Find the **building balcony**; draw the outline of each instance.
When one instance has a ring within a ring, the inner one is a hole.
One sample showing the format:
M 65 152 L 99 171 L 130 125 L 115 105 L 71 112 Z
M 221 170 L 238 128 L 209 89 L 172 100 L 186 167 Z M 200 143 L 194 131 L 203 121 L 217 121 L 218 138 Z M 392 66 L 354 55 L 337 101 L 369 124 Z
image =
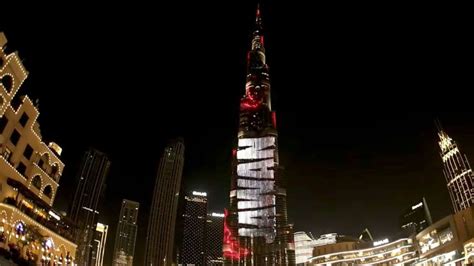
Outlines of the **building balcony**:
M 8 179 L 7 184 L 12 187 L 17 193 L 16 198 L 8 197 L 3 200 L 3 203 L 16 208 L 16 209 L 42 225 L 53 231 L 70 241 L 74 241 L 73 230 L 72 231 L 73 226 L 71 222 L 64 219 L 66 218 L 54 217 L 50 214 L 51 209 L 48 203 L 47 203 L 26 187 L 21 183 L 12 179 Z
M 3 256 L 19 261 L 28 262 L 36 261 L 36 263 L 55 263 L 53 264 L 34 264 L 37 265 L 76 265 L 73 263 L 76 252 L 77 245 L 65 236 L 60 226 L 54 226 L 50 220 L 38 218 L 39 215 L 33 211 L 14 205 L 15 199 L 7 198 L 4 203 L 0 203 L 0 250 Z

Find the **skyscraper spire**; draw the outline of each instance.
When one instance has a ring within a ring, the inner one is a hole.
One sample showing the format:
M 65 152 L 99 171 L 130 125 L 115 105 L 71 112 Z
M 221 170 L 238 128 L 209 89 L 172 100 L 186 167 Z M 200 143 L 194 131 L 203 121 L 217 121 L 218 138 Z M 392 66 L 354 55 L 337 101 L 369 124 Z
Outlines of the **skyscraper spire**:
M 441 150 L 440 154 L 442 159 L 444 168 L 443 170 L 447 183 L 447 187 L 452 201 L 453 207 L 456 213 L 469 207 L 474 204 L 474 175 L 466 156 L 460 152 L 459 148 L 455 141 L 447 135 L 445 131 L 441 128 L 441 124 L 437 120 L 438 135 L 440 139 L 438 143 Z
M 258 3 L 256 11 L 255 29 L 253 33 L 252 46 L 252 50 L 255 50 L 260 49 L 264 52 L 265 52 L 263 48 L 264 44 L 263 29 L 263 24 L 260 7 L 260 3 L 259 5 Z
M 442 125 L 439 119 L 437 118 L 435 118 L 434 122 L 436 127 L 438 131 L 438 133 L 444 132 L 443 131 Z
M 262 30 L 262 21 L 260 7 L 260 3 L 257 4 L 256 15 L 256 31 Z

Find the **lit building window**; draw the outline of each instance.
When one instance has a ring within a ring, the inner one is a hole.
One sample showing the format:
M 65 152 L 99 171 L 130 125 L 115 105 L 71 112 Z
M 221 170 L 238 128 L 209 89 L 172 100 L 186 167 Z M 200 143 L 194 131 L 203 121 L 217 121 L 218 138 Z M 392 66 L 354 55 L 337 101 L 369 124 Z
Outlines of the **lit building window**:
M 59 168 L 57 164 L 55 163 L 54 163 L 51 168 L 51 175 L 56 181 L 56 176 L 58 173 Z
M 38 175 L 34 177 L 32 181 L 32 184 L 35 188 L 40 189 L 41 187 L 41 180 L 40 175 L 39 177 Z
M 6 147 L 5 147 L 2 155 L 6 160 L 7 161 L 9 162 L 10 160 L 11 154 L 11 150 L 10 150 Z

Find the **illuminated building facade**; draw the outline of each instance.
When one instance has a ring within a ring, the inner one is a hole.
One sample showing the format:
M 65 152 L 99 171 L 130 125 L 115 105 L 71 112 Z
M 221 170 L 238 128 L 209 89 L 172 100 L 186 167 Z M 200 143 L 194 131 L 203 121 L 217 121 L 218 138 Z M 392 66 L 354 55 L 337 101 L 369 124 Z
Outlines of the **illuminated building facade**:
M 115 240 L 114 251 L 113 266 L 132 266 L 135 249 L 136 238 L 137 234 L 137 222 L 139 206 L 139 203 L 131 200 L 123 199 L 121 209 L 119 216 L 119 220 Z
M 106 225 L 101 223 L 97 223 L 93 238 L 91 245 L 91 250 L 90 265 L 95 266 L 102 266 L 104 257 L 107 237 L 108 229 L 108 225 Z
M 374 242 L 371 247 L 360 248 L 356 240 L 348 240 L 317 247 L 314 251 L 314 257 L 309 259 L 308 265 L 332 265 L 336 266 L 343 265 L 408 265 L 412 263 L 417 259 L 416 254 L 416 247 L 411 238 L 403 238 L 390 242 L 386 239 Z
M 178 205 L 184 159 L 184 142 L 180 138 L 169 143 L 165 149 L 160 160 L 157 177 L 155 184 L 149 217 L 146 244 L 145 257 L 145 266 L 170 265 L 173 263 L 173 255 L 175 231 L 175 227 Z
M 438 143 L 441 150 L 441 156 L 443 163 L 443 171 L 447 182 L 447 186 L 455 213 L 471 206 L 474 200 L 474 177 L 469 163 L 466 156 L 460 152 L 458 145 L 450 138 L 442 128 L 438 124 L 438 135 L 440 139 Z
M 222 213 L 216 213 L 214 212 L 207 215 L 206 227 L 205 250 L 205 265 L 223 265 L 223 256 L 222 252 L 223 244 L 223 236 L 224 224 L 223 226 L 224 214 Z
M 8 252 L 16 258 L 40 265 L 48 263 L 53 264 L 71 265 L 75 262 L 76 250 L 76 245 L 73 240 L 70 223 L 52 209 L 59 185 L 59 181 L 65 166 L 60 157 L 62 150 L 60 146 L 53 142 L 47 144 L 43 142 L 38 121 L 39 111 L 37 107 L 27 96 L 16 96 L 18 91 L 28 75 L 17 53 L 8 53 L 4 50 L 7 39 L 0 31 L 0 249 L 3 253 Z
M 431 215 L 426 201 L 423 196 L 422 200 L 416 203 L 411 206 L 406 210 L 405 210 L 400 219 L 400 225 L 402 230 L 408 233 L 417 233 L 421 231 L 432 224 Z
M 319 238 L 315 239 L 311 234 L 312 233 L 307 234 L 306 232 L 295 232 L 294 234 L 296 265 L 306 265 L 309 261 L 309 260 L 313 255 L 315 248 L 319 246 L 324 246 L 336 243 L 342 239 L 346 239 L 347 237 L 339 235 L 336 233 L 322 234 Z M 353 239 L 352 242 L 358 241 Z
M 206 232 L 207 210 L 207 192 L 202 192 L 194 191 L 186 196 L 185 194 L 182 218 L 182 234 L 181 241 L 178 253 L 178 261 L 179 265 L 205 265 L 205 240 Z
M 419 259 L 415 265 L 425 266 L 434 265 L 461 265 L 461 263 L 471 260 L 473 255 L 472 248 L 474 241 L 474 209 L 470 207 L 453 214 L 446 217 L 434 223 L 416 235 L 416 240 L 419 251 Z
M 295 250 L 296 264 L 299 265 L 304 265 L 313 255 L 313 248 L 317 245 L 315 240 L 311 234 L 307 234 L 306 232 L 295 232 L 294 234 Z
M 77 177 L 78 182 L 74 196 L 73 202 L 71 203 L 69 217 L 73 220 L 77 227 L 76 234 L 76 243 L 78 244 L 77 253 L 77 261 L 79 265 L 90 266 L 91 256 L 91 248 L 93 244 L 93 239 L 97 225 L 99 213 L 98 206 L 103 193 L 105 181 L 110 168 L 110 161 L 107 155 L 95 149 L 89 149 L 84 154 Z
M 411 234 L 410 237 L 393 240 L 387 238 L 371 242 L 361 242 L 356 239 L 337 237 L 337 242 L 324 245 L 316 245 L 313 250 L 313 256 L 304 265 L 412 265 L 421 266 L 450 265 L 454 266 L 461 265 L 471 265 L 474 261 L 474 210 L 472 206 L 452 215 L 447 216 L 427 227 L 417 234 Z
M 245 94 L 241 100 L 238 139 L 238 145 L 233 154 L 234 158 L 233 176 L 231 181 L 230 202 L 226 226 L 230 235 L 227 239 L 233 239 L 231 244 L 224 242 L 224 256 L 227 264 L 265 265 L 295 265 L 295 260 L 293 234 L 292 226 L 288 223 L 286 201 L 286 191 L 284 187 L 279 164 L 276 122 L 276 117 L 271 108 L 269 71 L 265 56 L 264 39 L 262 32 L 262 21 L 259 8 L 257 8 L 256 25 L 247 59 L 247 72 Z

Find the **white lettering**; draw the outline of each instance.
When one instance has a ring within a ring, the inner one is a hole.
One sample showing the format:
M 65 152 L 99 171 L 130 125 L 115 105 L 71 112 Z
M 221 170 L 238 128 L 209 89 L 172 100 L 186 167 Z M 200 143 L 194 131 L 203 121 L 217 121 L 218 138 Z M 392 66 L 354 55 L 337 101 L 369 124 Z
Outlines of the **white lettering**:
M 389 243 L 389 240 L 387 238 L 382 240 L 376 241 L 373 242 L 373 246 L 378 246 L 384 244 Z
M 196 196 L 201 196 L 206 197 L 207 195 L 207 193 L 205 192 L 201 192 L 193 191 L 192 194 Z
M 423 203 L 421 202 L 417 204 L 413 206 L 412 205 L 412 210 L 414 210 L 418 208 L 423 206 Z

